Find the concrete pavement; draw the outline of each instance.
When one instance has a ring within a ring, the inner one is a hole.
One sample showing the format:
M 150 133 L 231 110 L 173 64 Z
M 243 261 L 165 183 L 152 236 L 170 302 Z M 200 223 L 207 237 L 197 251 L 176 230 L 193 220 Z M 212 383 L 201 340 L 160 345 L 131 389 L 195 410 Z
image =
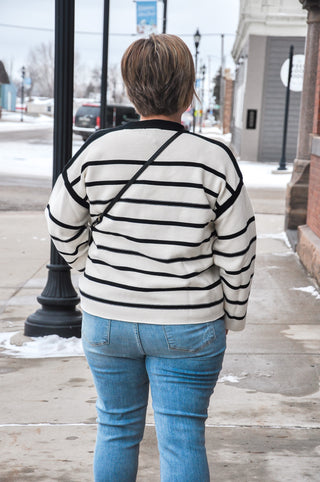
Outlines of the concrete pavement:
M 309 287 L 315 286 L 282 236 L 284 221 L 284 189 L 250 190 L 256 211 L 259 238 L 257 264 L 246 331 L 239 333 L 230 333 L 224 367 L 211 402 L 207 424 L 207 445 L 212 480 L 247 482 L 253 481 L 266 482 L 319 481 L 320 465 L 320 399 L 319 386 L 320 364 L 320 300 Z M 0 482 L 46 481 L 73 482 L 92 482 L 92 464 L 96 426 L 95 421 L 95 389 L 84 357 L 25 359 L 4 355 L 0 347 L 0 377 L 1 381 L 0 402 L 0 437 L 2 449 L 0 453 Z M 45 285 L 49 252 L 49 241 L 42 212 L 38 210 L 42 205 L 44 197 L 28 204 L 30 210 L 23 212 L 24 199 L 38 198 L 36 186 L 29 186 L 33 195 L 16 187 L 15 201 L 4 209 L 5 191 L 0 189 L 0 333 L 23 331 L 25 318 L 39 307 L 36 300 Z M 159 482 L 160 476 L 151 405 L 148 410 L 146 433 L 142 444 L 138 482 Z

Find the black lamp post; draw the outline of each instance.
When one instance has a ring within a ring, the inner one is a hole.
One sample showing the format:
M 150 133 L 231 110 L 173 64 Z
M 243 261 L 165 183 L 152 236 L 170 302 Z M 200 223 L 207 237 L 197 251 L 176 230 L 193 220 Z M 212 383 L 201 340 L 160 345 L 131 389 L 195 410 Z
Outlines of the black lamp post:
M 199 50 L 198 50 L 201 38 L 201 33 L 200 35 L 199 29 L 197 29 L 194 35 L 195 55 L 195 71 L 196 83 L 197 81 L 197 70 L 198 58 Z M 195 132 L 196 116 L 196 111 L 195 106 L 194 104 L 193 115 L 193 132 Z M 195 99 L 194 102 L 195 104 Z
M 286 163 L 286 146 L 287 142 L 288 120 L 289 115 L 290 93 L 290 86 L 292 74 L 294 47 L 292 44 L 289 51 L 289 63 L 287 83 L 286 94 L 285 106 L 284 121 L 283 128 L 282 151 L 281 158 L 279 162 L 278 170 L 283 171 L 287 170 Z
M 201 133 L 202 131 L 203 112 L 204 106 L 204 85 L 206 70 L 206 66 L 203 64 L 200 69 L 201 74 L 202 78 L 202 85 L 201 98 L 201 102 L 202 106 L 201 107 L 200 126 L 199 132 Z
M 25 67 L 23 66 L 21 70 L 21 117 L 20 121 L 23 122 L 23 116 L 24 106 L 23 108 L 24 102 L 24 90 L 25 72 Z
M 55 0 L 55 54 L 54 99 L 54 144 L 53 167 L 53 185 L 72 154 L 72 126 L 73 104 L 73 77 L 74 55 L 74 0 Z M 37 298 L 42 307 L 28 317 L 25 323 L 25 335 L 34 337 L 55 334 L 64 337 L 81 336 L 81 325 L 82 317 L 81 313 L 76 307 L 80 300 L 71 282 L 70 269 L 58 253 L 52 243 L 51 253 L 47 283 L 41 295 Z

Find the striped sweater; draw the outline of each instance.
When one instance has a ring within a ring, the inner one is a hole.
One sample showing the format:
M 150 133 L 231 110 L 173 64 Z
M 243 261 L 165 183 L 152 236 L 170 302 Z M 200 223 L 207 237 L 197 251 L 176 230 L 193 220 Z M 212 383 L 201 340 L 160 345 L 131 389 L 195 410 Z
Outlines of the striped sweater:
M 254 216 L 237 162 L 231 152 L 224 144 L 185 131 L 166 148 L 132 185 L 93 230 L 91 243 L 89 226 L 113 199 L 127 182 L 159 147 L 183 127 L 177 123 L 159 120 L 133 122 L 119 128 L 99 131 L 89 139 L 67 165 L 55 184 L 46 211 L 49 232 L 57 249 L 71 267 L 83 272 L 79 284 L 82 308 L 89 313 L 101 317 L 131 322 L 163 324 L 203 323 L 224 317 L 227 329 L 238 330 L 244 329 L 250 287 L 254 269 L 256 234 Z

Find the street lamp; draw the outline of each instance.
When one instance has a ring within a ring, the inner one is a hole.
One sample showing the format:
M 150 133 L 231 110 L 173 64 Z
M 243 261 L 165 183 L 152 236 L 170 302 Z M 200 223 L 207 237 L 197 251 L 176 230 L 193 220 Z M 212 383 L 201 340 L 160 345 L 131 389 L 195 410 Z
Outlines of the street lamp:
M 23 122 L 23 112 L 24 106 L 23 108 L 24 100 L 24 89 L 25 71 L 25 67 L 23 66 L 21 70 L 21 118 L 21 122 Z
M 201 110 L 200 123 L 200 127 L 199 131 L 201 134 L 202 130 L 203 113 L 204 105 L 204 85 L 206 70 L 206 66 L 203 64 L 200 69 L 200 71 L 202 78 L 202 83 L 201 102 Z
M 74 8 L 75 0 L 55 0 L 55 56 L 54 119 L 53 180 L 53 184 L 63 169 L 72 154 L 72 127 L 73 93 L 74 40 Z M 81 312 L 75 308 L 80 300 L 72 284 L 70 273 L 70 269 L 52 244 L 47 283 L 41 295 L 37 298 L 42 307 L 28 317 L 25 323 L 24 335 L 37 337 L 54 334 L 64 337 L 81 336 L 81 323 L 82 317 Z
M 200 35 L 199 29 L 197 29 L 194 35 L 195 55 L 195 73 L 196 83 L 197 81 L 197 70 L 198 58 L 199 50 L 198 50 L 201 38 L 201 33 Z M 193 119 L 193 132 L 195 132 L 196 117 L 195 100 L 194 100 Z

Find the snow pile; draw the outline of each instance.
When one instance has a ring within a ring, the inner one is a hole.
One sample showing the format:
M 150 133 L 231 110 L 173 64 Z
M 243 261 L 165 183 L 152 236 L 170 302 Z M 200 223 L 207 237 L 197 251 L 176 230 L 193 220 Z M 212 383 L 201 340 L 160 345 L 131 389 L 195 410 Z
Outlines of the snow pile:
M 258 237 L 257 235 L 258 239 L 274 239 L 279 240 L 284 242 L 287 247 L 291 249 L 291 245 L 290 244 L 287 236 L 285 232 L 280 232 L 282 233 L 274 233 L 276 234 L 269 233 L 259 234 Z
M 4 333 L 0 333 L 0 344 L 1 354 L 8 355 L 19 358 L 41 358 L 64 357 L 84 356 L 81 339 L 75 337 L 69 338 L 62 338 L 56 335 L 50 335 L 42 337 L 35 337 L 30 341 L 23 343 L 22 346 L 11 344 L 11 338 L 19 333 L 17 332 L 8 332 Z
M 320 295 L 318 291 L 315 287 L 311 286 L 306 286 L 308 287 L 291 288 L 291 290 L 301 291 L 304 292 L 309 293 L 313 296 L 317 298 L 315 299 L 320 299 Z
M 231 374 L 221 376 L 218 380 L 218 383 L 226 383 L 224 382 L 233 383 L 239 383 L 240 381 L 248 376 L 248 373 L 246 372 L 242 372 L 239 377 Z

